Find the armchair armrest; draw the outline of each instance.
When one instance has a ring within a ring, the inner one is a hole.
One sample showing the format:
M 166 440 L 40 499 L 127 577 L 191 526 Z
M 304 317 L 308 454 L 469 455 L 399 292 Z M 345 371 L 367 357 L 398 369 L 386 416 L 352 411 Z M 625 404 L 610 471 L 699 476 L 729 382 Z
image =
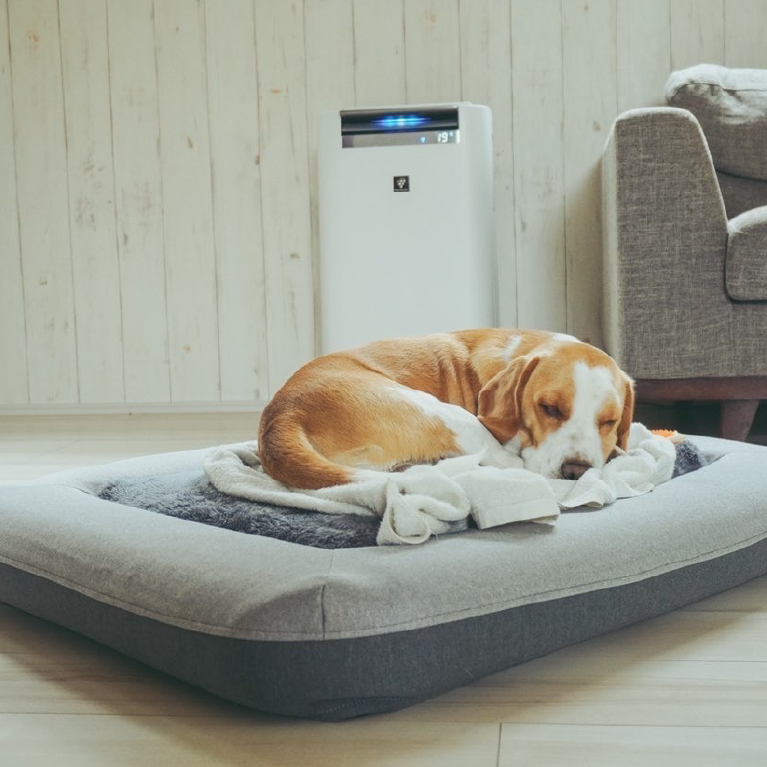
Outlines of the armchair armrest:
M 767 301 L 767 206 L 761 206 L 744 212 L 728 222 L 728 238 L 726 264 L 726 286 L 728 294 L 733 300 L 748 301 Z
M 706 141 L 695 117 L 685 109 L 651 108 L 628 111 L 615 120 L 603 157 L 603 207 L 604 263 L 603 327 L 608 350 L 633 377 L 651 379 L 727 375 L 731 329 L 731 306 L 724 289 L 724 267 L 727 239 L 727 223 L 724 205 Z

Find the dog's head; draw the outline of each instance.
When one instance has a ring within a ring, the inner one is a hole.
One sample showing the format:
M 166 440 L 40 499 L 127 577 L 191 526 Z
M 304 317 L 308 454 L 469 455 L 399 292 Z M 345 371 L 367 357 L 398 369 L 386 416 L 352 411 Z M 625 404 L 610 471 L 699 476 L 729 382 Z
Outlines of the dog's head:
M 626 449 L 634 408 L 633 381 L 621 370 L 610 356 L 588 344 L 559 338 L 546 343 L 527 355 L 515 358 L 483 387 L 479 393 L 478 418 L 502 445 L 514 440 L 527 468 L 549 477 L 577 479 L 589 468 L 602 468 L 617 448 Z

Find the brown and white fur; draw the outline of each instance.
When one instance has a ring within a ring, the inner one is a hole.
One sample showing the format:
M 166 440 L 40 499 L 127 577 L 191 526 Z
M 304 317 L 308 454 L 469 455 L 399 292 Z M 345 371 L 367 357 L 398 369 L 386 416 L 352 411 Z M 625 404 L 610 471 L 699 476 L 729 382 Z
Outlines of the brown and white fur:
M 576 479 L 591 467 L 602 468 L 617 447 L 625 449 L 634 408 L 633 382 L 605 352 L 572 337 L 538 330 L 480 329 L 377 342 L 316 358 L 292 375 L 264 410 L 259 427 L 259 455 L 266 473 L 292 488 L 315 489 L 366 478 L 370 471 L 392 470 L 415 463 L 430 463 L 446 457 L 488 450 L 488 463 L 511 466 L 511 454 L 522 456 L 525 467 L 545 476 Z

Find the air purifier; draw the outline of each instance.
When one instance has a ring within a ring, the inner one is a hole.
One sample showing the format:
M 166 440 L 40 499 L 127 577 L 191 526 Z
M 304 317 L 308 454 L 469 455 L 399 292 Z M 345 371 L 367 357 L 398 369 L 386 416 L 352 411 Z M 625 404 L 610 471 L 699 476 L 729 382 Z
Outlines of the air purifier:
M 491 111 L 487 106 L 458 103 L 327 112 L 319 116 L 318 158 L 320 247 L 320 308 L 322 352 L 335 351 L 372 340 L 495 325 L 495 268 L 492 207 L 493 165 Z

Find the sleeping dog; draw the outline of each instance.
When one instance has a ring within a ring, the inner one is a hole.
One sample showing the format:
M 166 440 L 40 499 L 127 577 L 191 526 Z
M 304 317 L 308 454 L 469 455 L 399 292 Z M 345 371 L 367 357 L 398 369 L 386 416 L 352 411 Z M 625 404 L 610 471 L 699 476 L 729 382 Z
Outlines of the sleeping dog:
M 618 448 L 625 449 L 634 408 L 633 382 L 605 352 L 569 336 L 541 331 L 501 329 L 480 329 L 377 342 L 319 357 L 298 370 L 275 395 L 262 414 L 258 439 L 260 460 L 267 473 L 291 488 L 316 489 L 367 478 L 371 471 L 391 471 L 416 463 L 433 463 L 443 458 L 485 451 L 484 463 L 500 466 L 518 465 L 520 455 L 526 468 L 548 477 L 578 479 L 589 467 L 601 468 Z

